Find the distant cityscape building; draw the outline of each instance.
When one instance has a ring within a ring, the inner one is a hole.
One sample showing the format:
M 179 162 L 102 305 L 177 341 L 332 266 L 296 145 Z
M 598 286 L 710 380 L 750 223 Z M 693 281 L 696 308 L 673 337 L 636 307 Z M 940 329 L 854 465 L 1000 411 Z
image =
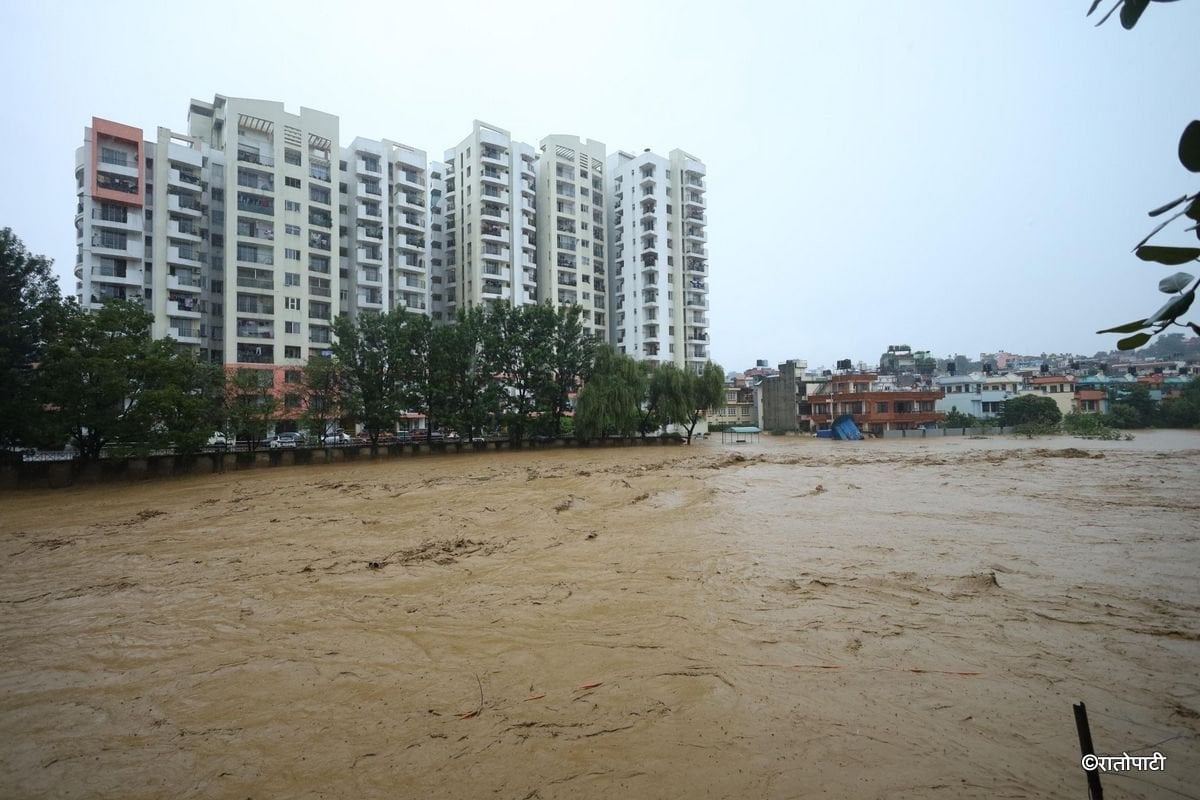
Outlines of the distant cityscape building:
M 227 368 L 273 370 L 279 387 L 311 356 L 331 352 L 334 318 L 402 309 L 448 323 L 461 308 L 507 304 L 580 305 L 586 330 L 638 359 L 699 370 L 710 357 L 705 166 L 689 153 L 608 155 L 604 144 L 570 135 L 545 136 L 536 151 L 501 128 L 475 120 L 468 136 L 432 162 L 425 151 L 388 139 L 355 138 L 341 147 L 338 116 L 306 108 L 292 114 L 279 102 L 217 96 L 210 102 L 191 100 L 186 135 L 160 127 L 151 139 L 136 127 L 94 117 L 76 154 L 76 295 L 87 309 L 114 298 L 141 300 L 154 317 L 152 332 Z

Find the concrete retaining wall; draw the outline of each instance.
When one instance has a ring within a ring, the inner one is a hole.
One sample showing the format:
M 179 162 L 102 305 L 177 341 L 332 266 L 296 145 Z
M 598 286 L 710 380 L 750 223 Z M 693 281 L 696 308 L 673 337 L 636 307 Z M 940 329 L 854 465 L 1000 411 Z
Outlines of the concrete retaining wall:
M 68 461 L 0 463 L 0 490 L 62 488 L 70 486 L 146 480 L 230 471 L 314 464 L 333 464 L 344 462 L 520 449 L 535 450 L 572 447 L 664 446 L 682 443 L 676 439 L 631 437 L 580 442 L 569 437 L 535 442 L 494 441 L 477 443 L 396 443 L 375 448 L 367 446 L 347 446 L 322 449 L 286 449 L 231 453 L 203 453 L 190 456 L 165 455 L 123 459 L 106 459 L 86 464 Z

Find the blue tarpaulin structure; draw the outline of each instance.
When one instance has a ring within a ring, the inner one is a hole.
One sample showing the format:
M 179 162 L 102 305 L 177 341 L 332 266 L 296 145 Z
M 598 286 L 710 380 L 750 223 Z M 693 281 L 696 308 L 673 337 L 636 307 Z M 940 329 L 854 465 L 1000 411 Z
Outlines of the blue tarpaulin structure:
M 842 415 L 835 420 L 831 427 L 834 439 L 845 441 L 852 440 L 860 440 L 863 438 L 851 415 Z

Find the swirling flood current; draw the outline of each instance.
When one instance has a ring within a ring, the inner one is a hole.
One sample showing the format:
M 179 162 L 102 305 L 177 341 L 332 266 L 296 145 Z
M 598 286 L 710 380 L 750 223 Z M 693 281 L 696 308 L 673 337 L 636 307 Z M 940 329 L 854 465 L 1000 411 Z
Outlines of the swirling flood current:
M 174 480 L 0 494 L 0 796 L 15 798 L 799 798 L 1020 798 L 1085 796 L 1072 703 L 1086 701 L 1099 753 L 1165 754 L 1164 771 L 1103 775 L 1108 792 L 1131 798 L 1199 796 L 1200 760 L 1200 433 L 1155 431 L 1121 442 L 1000 437 L 853 441 L 766 437 L 758 444 L 576 449 L 433 456 L 239 472 Z

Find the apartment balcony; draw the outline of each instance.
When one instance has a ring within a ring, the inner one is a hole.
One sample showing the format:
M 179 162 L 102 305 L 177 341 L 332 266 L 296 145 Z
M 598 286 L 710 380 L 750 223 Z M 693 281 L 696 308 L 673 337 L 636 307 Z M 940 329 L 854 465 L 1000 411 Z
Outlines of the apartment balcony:
M 168 336 L 173 339 L 182 344 L 193 344 L 198 345 L 202 343 L 198 326 L 171 326 L 168 330 Z
M 522 230 L 532 233 L 536 233 L 536 222 L 533 210 L 531 208 L 522 210 Z
M 688 188 L 700 192 L 706 191 L 706 186 L 703 174 L 688 170 L 690 171 L 685 171 L 685 176 L 684 185 Z
M 382 292 L 359 292 L 356 297 L 357 305 L 360 308 L 373 309 L 382 309 L 383 305 L 383 296 Z
M 397 170 L 394 174 L 394 182 L 401 187 L 421 192 L 423 193 L 426 188 L 424 177 L 420 173 L 407 170 Z
M 499 261 L 507 263 L 510 258 L 510 250 L 506 247 L 498 247 L 485 245 L 481 254 L 482 258 L 489 261 Z
M 130 239 L 126 233 L 116 233 L 108 234 L 97 230 L 92 236 L 91 243 L 91 249 L 94 255 L 121 257 L 126 258 L 131 257 L 140 258 L 143 250 L 141 241 L 137 239 Z
M 485 205 L 481 207 L 480 214 L 481 219 L 485 220 L 501 222 L 507 224 L 510 220 L 509 210 L 494 206 Z
M 498 148 L 486 147 L 481 149 L 480 156 L 481 163 L 485 166 L 499 167 L 507 169 L 508 165 L 508 156 L 506 152 Z
M 558 303 L 566 305 L 572 305 L 578 303 L 578 294 L 576 291 L 566 290 L 558 290 Z
M 167 247 L 167 259 L 168 263 L 182 266 L 195 268 L 199 269 L 203 266 L 198 252 L 191 248 L 171 245 Z
M 312 209 L 309 213 L 309 224 L 321 227 L 328 228 L 332 228 L 332 217 L 328 212 Z
M 537 276 L 536 267 L 522 269 L 522 285 L 526 287 L 535 287 L 537 284 Z
M 707 240 L 706 232 L 700 228 L 689 227 L 685 233 L 685 238 L 692 241 L 703 242 Z
M 328 162 L 312 162 L 308 168 L 308 178 L 312 178 L 329 184 L 332 180 L 333 174 Z
M 697 260 L 689 259 L 686 268 L 686 272 L 693 273 L 702 274 L 706 273 L 706 267 L 703 261 Z
M 200 217 L 202 214 L 202 208 L 200 203 L 190 196 L 182 196 L 178 194 L 168 194 L 167 203 L 167 207 L 169 211 L 185 215 L 191 217 Z
M 381 270 L 357 270 L 356 275 L 357 283 L 362 284 L 371 283 L 382 284 L 384 276 Z
M 238 186 L 255 191 L 274 192 L 274 179 L 272 175 L 246 169 L 239 168 L 237 178 Z
M 382 219 L 382 206 L 379 204 L 363 204 L 361 203 L 357 205 L 357 217 L 365 219 Z
M 357 260 L 360 262 L 377 262 L 382 263 L 383 255 L 381 249 L 371 249 L 359 247 L 357 250 Z
M 381 242 L 383 239 L 383 227 L 358 226 L 356 230 L 356 237 L 358 241 L 373 242 Z
M 507 187 L 509 183 L 509 175 L 506 171 L 490 168 L 484 168 L 480 174 L 480 180 L 486 185 L 490 185 L 502 187 Z
M 402 292 L 397 305 L 400 307 L 405 308 L 411 311 L 424 311 L 428 308 L 424 296 L 417 293 L 406 292 Z
M 252 195 L 238 191 L 237 196 L 236 208 L 241 212 L 253 213 L 273 217 L 274 215 L 274 199 Z
M 411 192 L 406 192 L 396 195 L 396 204 L 401 208 L 408 210 L 422 209 L 426 208 L 426 201 L 424 195 Z M 447 209 L 448 213 L 454 209 Z
M 425 246 L 425 240 L 423 236 L 408 234 L 400 234 L 396 236 L 396 244 L 400 247 L 419 250 L 423 251 Z
M 424 228 L 421 218 L 415 215 L 399 215 L 396 221 L 396 225 L 398 229 L 408 231 L 415 231 L 419 233 L 423 232 Z
M 237 161 L 267 167 L 274 167 L 275 163 L 273 156 L 262 153 L 256 149 L 244 149 L 239 146 L 237 153 Z
M 379 182 L 368 182 L 358 181 L 356 184 L 356 195 L 361 198 L 366 197 L 382 197 L 382 190 Z
M 359 158 L 355 160 L 356 174 L 371 176 L 377 176 L 382 174 L 381 162 L 377 159 L 365 159 Z
M 168 174 L 168 186 L 190 192 L 199 193 L 202 191 L 202 183 L 200 177 L 180 170 L 172 168 Z
M 706 205 L 706 199 L 701 195 L 694 192 L 688 192 L 684 202 L 686 206 L 693 208 L 704 208 Z
M 643 281 L 648 284 L 658 284 L 658 273 L 655 267 L 648 264 L 642 271 Z
M 168 237 L 175 239 L 179 239 L 190 242 L 199 243 L 201 239 L 199 227 L 191 220 L 184 221 L 172 219 L 168 224 Z
M 168 274 L 166 282 L 168 291 L 195 293 L 201 292 L 202 288 L 199 281 L 196 277 L 182 273 L 176 274 Z
M 493 282 L 485 281 L 481 288 L 481 295 L 487 299 L 500 299 L 503 295 L 503 286 L 497 282 Z
M 485 280 L 500 281 L 507 283 L 511 281 L 512 273 L 510 269 L 506 267 L 501 268 L 485 264 L 480 272 Z
M 91 209 L 91 229 L 102 228 L 111 228 L 115 230 L 124 230 L 130 233 L 142 233 L 143 219 L 139 212 L 125 209 L 122 206 L 120 210 L 112 211 L 107 211 L 103 209 Z M 83 221 L 83 211 L 80 211 L 76 217 L 76 227 L 80 228 Z
M 536 260 L 529 252 L 523 251 L 522 253 L 521 264 L 523 268 L 536 269 Z
M 652 291 L 648 292 L 644 292 L 642 296 L 642 303 L 646 306 L 657 306 L 659 301 L 657 291 Z
M 113 266 L 93 265 L 90 270 L 90 274 L 93 282 L 99 282 L 123 284 L 140 289 L 143 285 L 143 270 L 140 262 L 135 262 L 131 264 L 127 263 L 123 269 Z M 77 263 L 75 270 L 75 276 L 82 279 L 83 264 Z
M 482 197 L 485 198 L 484 202 L 492 202 L 507 205 L 510 200 L 510 193 L 506 190 L 499 190 L 485 186 L 481 192 Z
M 509 229 L 495 225 L 489 225 L 485 224 L 479 227 L 479 237 L 486 242 L 509 242 Z
M 684 251 L 688 256 L 706 258 L 707 256 L 707 251 L 705 247 L 698 245 L 690 244 L 685 247 Z
M 685 307 L 689 309 L 707 309 L 709 304 L 707 299 L 703 295 L 691 293 L 687 293 L 685 300 Z

